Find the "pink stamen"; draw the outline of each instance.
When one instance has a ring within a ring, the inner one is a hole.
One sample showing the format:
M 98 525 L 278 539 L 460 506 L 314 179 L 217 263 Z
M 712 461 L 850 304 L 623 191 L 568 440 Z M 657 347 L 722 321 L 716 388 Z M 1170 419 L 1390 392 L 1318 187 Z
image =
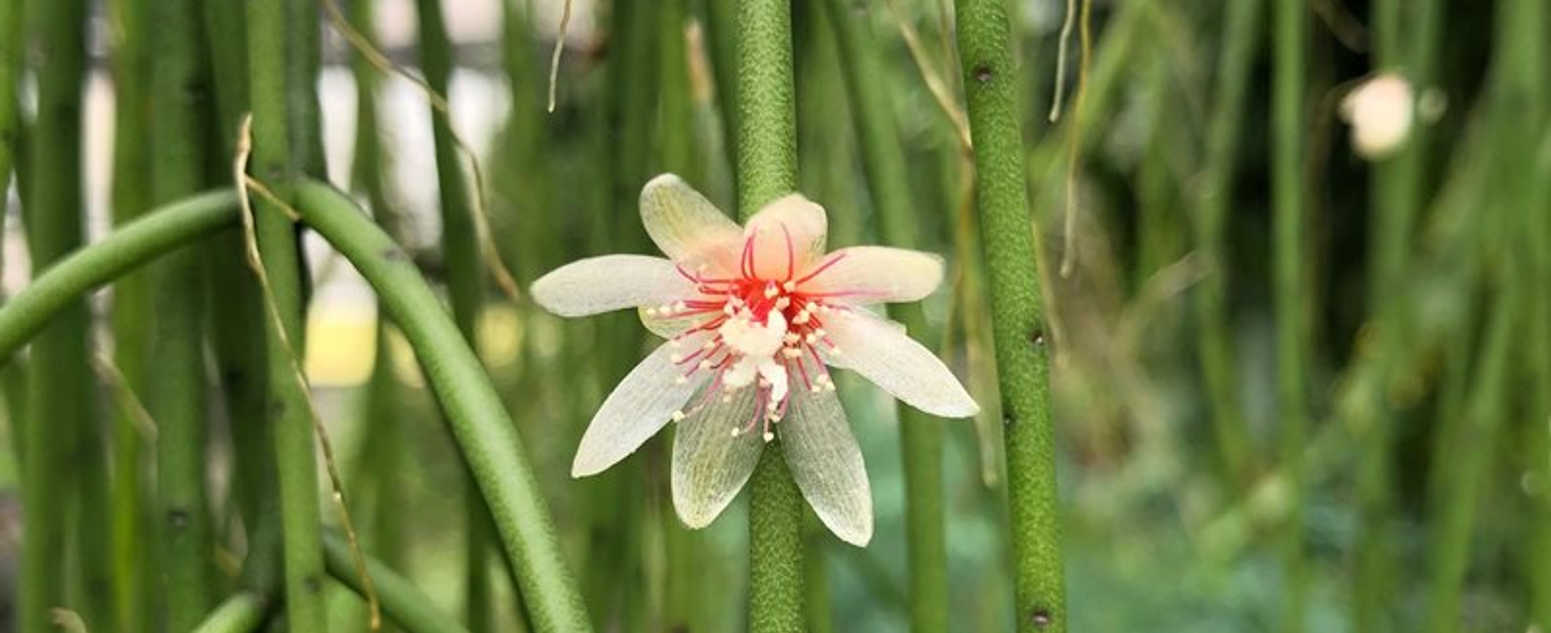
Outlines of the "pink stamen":
M 794 275 L 795 256 L 794 251 L 794 247 L 790 233 L 785 224 L 782 222 L 781 227 L 785 240 L 788 260 L 787 273 L 784 280 L 789 281 Z
M 808 282 L 846 257 L 846 253 L 842 252 L 834 254 L 818 267 L 800 279 L 795 282 L 799 285 Z

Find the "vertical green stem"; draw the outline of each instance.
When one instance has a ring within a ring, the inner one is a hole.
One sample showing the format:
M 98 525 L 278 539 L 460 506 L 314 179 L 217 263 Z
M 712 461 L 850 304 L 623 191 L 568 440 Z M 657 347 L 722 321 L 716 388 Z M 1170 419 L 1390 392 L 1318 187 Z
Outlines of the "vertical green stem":
M 33 340 L 29 380 L 29 410 L 23 433 L 22 505 L 27 512 L 20 579 L 18 630 L 24 633 L 40 633 L 52 629 L 49 610 L 64 603 L 66 513 L 72 504 L 73 482 L 80 482 L 79 459 L 102 460 L 101 456 L 74 454 L 81 434 L 90 432 L 91 410 L 87 356 L 88 313 L 83 302 L 75 301 Z M 37 113 L 27 175 L 32 179 L 26 215 L 27 239 L 35 278 L 54 262 L 82 244 L 80 126 L 85 33 L 86 3 L 79 0 L 27 2 L 36 34 Z
M 1246 92 L 1260 37 L 1263 0 L 1246 0 L 1228 3 L 1216 71 L 1217 84 L 1208 131 L 1206 153 L 1194 223 L 1197 250 L 1209 271 L 1194 294 L 1197 317 L 1197 345 L 1213 428 L 1228 488 L 1236 492 L 1249 483 L 1251 452 L 1248 435 L 1236 394 L 1235 367 L 1231 326 L 1226 302 L 1229 268 L 1226 258 L 1226 220 L 1232 201 L 1232 183 L 1243 119 Z
M 1385 396 L 1393 373 L 1391 350 L 1407 345 L 1407 322 L 1398 307 L 1404 304 L 1403 292 L 1415 217 L 1419 209 L 1428 132 L 1425 125 L 1414 125 L 1411 137 L 1396 155 L 1375 163 L 1370 186 L 1372 202 L 1368 301 L 1370 316 L 1378 322 L 1376 391 L 1367 397 L 1367 406 L 1360 410 L 1366 418 L 1353 421 L 1353 427 L 1367 429 L 1357 486 L 1362 519 L 1355 574 L 1354 629 L 1383 633 L 1392 627 L 1387 606 L 1393 603 L 1397 566 L 1391 527 L 1394 456 L 1391 404 Z M 1405 72 L 1415 89 L 1430 85 L 1435 69 L 1442 14 L 1439 0 L 1377 0 L 1372 7 L 1376 65 L 1380 71 Z M 1403 38 L 1402 22 L 1407 9 L 1415 20 L 1414 43 Z
M 157 446 L 158 517 L 162 555 L 161 572 L 168 624 L 171 630 L 193 630 L 213 603 L 210 558 L 212 535 L 205 479 L 205 395 L 200 294 L 191 291 L 204 287 L 198 246 L 186 246 L 158 260 L 151 269 L 155 314 L 150 351 L 157 367 L 155 379 L 148 381 L 147 405 L 158 425 Z M 152 22 L 161 33 L 154 40 L 151 129 L 153 135 L 151 181 L 153 202 L 168 202 L 201 190 L 210 153 L 205 145 L 208 121 L 209 70 L 198 1 L 171 0 L 152 3 Z
M 273 302 L 282 323 L 264 319 L 267 378 L 271 393 L 265 411 L 272 428 L 279 484 L 287 624 L 294 633 L 317 633 L 326 629 L 322 590 L 324 577 L 313 434 L 304 389 L 297 381 L 291 360 L 302 353 L 302 277 L 295 228 L 282 209 L 263 199 L 254 199 L 255 231 Z M 289 198 L 291 185 L 307 166 L 307 147 L 295 144 L 308 109 L 316 110 L 312 83 L 298 82 L 292 58 L 307 52 L 292 45 L 296 30 L 316 30 L 316 14 L 303 12 L 310 20 L 294 19 L 295 5 L 311 3 L 290 0 L 247 4 L 253 146 L 249 172 Z
M 142 0 L 113 0 L 108 6 L 113 46 L 111 54 L 115 94 L 114 155 L 111 200 L 113 222 L 117 227 L 140 216 L 151 204 L 150 182 L 149 107 L 151 70 L 149 49 L 149 6 Z M 147 565 L 145 490 L 147 465 L 143 453 L 148 438 L 132 412 L 122 408 L 115 412 L 113 424 L 112 530 L 113 590 L 117 609 L 115 630 L 136 633 L 146 630 L 150 610 L 144 607 L 150 596 L 148 584 L 151 565 Z M 131 391 L 144 395 L 146 386 L 148 342 L 152 312 L 148 273 L 132 272 L 115 281 L 110 325 L 114 342 L 114 361 Z
M 738 3 L 736 97 L 738 109 L 736 143 L 739 217 L 748 219 L 764 204 L 795 189 L 797 179 L 791 19 L 789 3 L 783 0 L 744 0 Z M 804 503 L 784 460 L 779 443 L 771 443 L 764 451 L 750 480 L 750 579 L 749 613 L 751 633 L 787 633 L 803 631 L 802 549 L 801 524 Z
M 972 136 L 977 177 L 975 196 L 985 253 L 991 299 L 993 334 L 1006 429 L 1005 440 L 1013 549 L 1017 631 L 1065 631 L 1067 622 L 1063 576 L 1061 529 L 1056 488 L 1055 449 L 1049 390 L 1049 353 L 1028 203 L 1011 34 L 1005 3 L 1000 0 L 956 0 L 958 43 Z
M 20 77 L 23 41 L 21 35 L 22 31 L 24 2 L 17 0 L 0 3 L 0 192 L 7 192 L 17 147 L 16 136 L 19 132 L 18 102 L 16 93 Z
M 1302 0 L 1275 0 L 1273 40 L 1272 119 L 1273 131 L 1271 156 L 1274 235 L 1274 278 L 1276 321 L 1278 395 L 1281 431 L 1281 462 L 1288 481 L 1289 511 L 1283 537 L 1283 609 L 1280 630 L 1286 633 L 1302 631 L 1306 589 L 1303 543 L 1303 454 L 1307 427 L 1306 388 L 1307 317 L 1312 297 L 1304 277 L 1306 262 L 1303 228 L 1306 217 L 1303 182 L 1304 139 L 1306 135 L 1304 92 L 1309 7 Z
M 447 271 L 446 278 L 454 319 L 466 340 L 477 349 L 476 328 L 483 297 L 483 276 L 467 186 L 447 113 L 432 107 L 431 112 L 442 226 L 442 252 Z M 484 503 L 470 479 L 466 488 L 466 614 L 470 630 L 476 633 L 492 630 L 490 603 L 491 581 L 487 562 L 491 537 Z M 437 94 L 447 95 L 453 60 L 439 0 L 417 0 L 421 63 L 428 84 Z
M 883 243 L 902 248 L 916 248 L 918 214 L 914 206 L 904 152 L 894 117 L 887 71 L 880 58 L 881 49 L 873 42 L 866 11 L 856 11 L 850 0 L 827 0 L 828 14 L 837 36 L 867 183 L 877 212 Z M 910 595 L 911 630 L 920 633 L 948 630 L 947 563 L 942 466 L 942 421 L 911 407 L 899 406 L 899 418 L 905 477 L 906 525 Z M 924 313 L 918 303 L 889 305 L 889 314 L 918 338 L 931 341 Z

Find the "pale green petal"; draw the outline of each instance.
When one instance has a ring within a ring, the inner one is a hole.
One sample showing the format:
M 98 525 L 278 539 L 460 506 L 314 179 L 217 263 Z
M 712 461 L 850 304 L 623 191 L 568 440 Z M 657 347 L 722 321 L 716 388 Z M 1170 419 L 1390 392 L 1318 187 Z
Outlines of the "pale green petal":
M 917 301 L 932 293 L 942 281 L 944 268 L 942 258 L 935 254 L 912 250 L 875 246 L 861 246 L 841 249 L 829 254 L 814 267 L 824 267 L 800 287 L 804 292 L 821 293 L 835 293 L 834 301 L 855 304 L 892 303 Z
M 694 314 L 687 316 L 664 316 L 653 307 L 644 306 L 638 309 L 638 316 L 645 327 L 654 334 L 665 339 L 672 339 L 707 318 L 704 314 Z
M 827 217 L 824 208 L 800 195 L 794 193 L 768 203 L 748 221 L 743 237 L 754 237 L 754 257 L 756 276 L 763 279 L 785 280 L 796 277 L 812 263 L 819 260 L 824 254 L 827 229 Z
M 545 275 L 532 284 L 531 293 L 535 301 L 547 310 L 560 316 L 575 317 L 640 306 L 657 305 L 695 296 L 695 285 L 680 274 L 671 261 L 657 257 L 638 255 L 615 254 L 583 259 L 563 266 Z
M 736 496 L 749 478 L 764 446 L 760 430 L 741 432 L 754 413 L 755 389 L 745 388 L 734 393 L 730 402 L 724 402 L 721 394 L 716 394 L 701 408 L 676 425 L 671 471 L 671 484 L 674 507 L 681 520 L 691 528 L 701 528 L 710 524 Z M 697 396 L 696 403 L 700 402 L 703 396 Z
M 685 370 L 673 361 L 700 342 L 696 336 L 687 341 L 663 344 L 633 369 L 606 398 L 584 433 L 573 462 L 572 477 L 581 477 L 601 472 L 637 450 L 641 444 L 659 431 L 707 379 L 707 372 L 697 372 L 686 381 L 679 381 Z
M 835 392 L 825 390 L 814 392 L 797 388 L 792 394 L 785 417 L 775 425 L 791 473 L 804 497 L 820 519 L 837 537 L 853 545 L 866 546 L 873 534 L 873 514 L 869 483 L 860 449 L 849 427 Z
M 937 416 L 953 418 L 969 417 L 978 413 L 979 408 L 954 375 L 936 355 L 913 339 L 896 323 L 869 315 L 860 310 L 833 310 L 822 315 L 830 339 L 839 349 L 839 353 L 827 352 L 826 359 L 829 364 L 855 371 L 908 405 Z
M 640 195 L 640 210 L 645 230 L 664 254 L 692 269 L 702 263 L 722 271 L 736 270 L 736 257 L 741 249 L 743 231 L 736 223 L 675 174 L 662 174 L 647 182 Z

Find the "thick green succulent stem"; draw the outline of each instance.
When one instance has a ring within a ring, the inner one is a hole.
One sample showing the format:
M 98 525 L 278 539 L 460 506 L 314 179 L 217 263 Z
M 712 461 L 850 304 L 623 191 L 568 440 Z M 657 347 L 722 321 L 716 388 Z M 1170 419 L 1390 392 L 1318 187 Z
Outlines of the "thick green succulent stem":
M 403 249 L 367 218 L 348 196 L 324 184 L 308 181 L 295 186 L 296 206 L 303 220 L 347 258 L 378 293 L 380 305 L 400 328 L 417 354 L 472 474 L 490 510 L 502 543 L 537 632 L 591 631 L 576 584 L 564 561 L 551 519 L 514 425 L 477 357 Z
M 737 67 L 736 82 L 737 124 L 737 175 L 739 216 L 747 219 L 766 203 L 795 190 L 797 179 L 795 111 L 790 3 L 784 0 L 745 0 L 738 3 L 736 25 Z M 802 497 L 787 467 L 778 444 L 767 445 L 750 480 L 750 551 L 749 626 L 752 633 L 790 633 L 804 630 L 803 580 Z
M 957 38 L 970 122 L 976 172 L 975 204 L 979 216 L 991 298 L 993 337 L 1006 426 L 1005 439 L 1012 538 L 1017 630 L 1024 633 L 1065 631 L 1067 620 L 1063 578 L 1062 541 L 1056 486 L 1055 449 L 1049 390 L 1049 341 L 1043 312 L 1026 183 L 1011 33 L 1005 3 L 1000 0 L 956 0 Z
M 294 224 L 277 205 L 261 198 L 254 199 L 254 231 L 269 287 L 268 294 L 279 320 L 264 318 L 266 377 L 271 392 L 265 409 L 272 432 L 279 486 L 286 615 L 288 626 L 294 633 L 318 633 L 326 630 L 322 583 L 324 575 L 319 529 L 320 520 L 313 430 L 304 386 L 298 383 L 293 362 L 302 352 L 303 277 Z M 299 32 L 316 31 L 316 11 L 300 11 L 296 0 L 247 3 L 250 93 L 252 118 L 252 154 L 248 172 L 287 198 L 292 184 L 309 169 L 312 141 L 305 132 L 316 129 L 314 84 L 305 82 L 308 53 L 316 54 Z
M 203 288 L 203 264 L 197 244 L 175 249 L 151 266 L 152 294 L 156 310 L 150 349 L 157 366 L 155 379 L 147 381 L 146 405 L 157 424 L 157 469 L 158 513 L 156 517 L 162 557 L 160 577 L 169 629 L 193 630 L 215 603 L 211 559 L 213 536 L 206 481 L 206 447 L 202 296 L 191 289 Z M 152 158 L 151 185 L 153 202 L 168 202 L 196 192 L 202 187 L 207 162 L 213 158 L 207 145 L 210 81 L 199 2 L 192 0 L 168 0 L 152 4 L 151 19 L 163 33 L 155 39 L 151 103 Z
M 88 478 L 101 476 L 100 466 L 81 473 L 83 459 L 100 465 L 105 456 L 86 453 L 97 443 L 83 440 L 95 438 L 87 362 L 90 314 L 78 298 L 50 321 L 32 345 L 26 418 L 22 428 L 22 505 L 28 510 L 23 536 L 17 625 L 22 633 L 40 633 L 52 629 L 50 609 L 66 603 L 65 586 L 69 566 L 64 564 L 69 513 Z M 86 3 L 82 0 L 41 0 L 27 3 L 31 13 L 37 85 L 37 113 L 28 148 L 27 175 L 31 180 L 24 210 L 27 241 L 36 279 L 82 243 L 81 122 L 82 79 L 86 62 L 85 33 Z

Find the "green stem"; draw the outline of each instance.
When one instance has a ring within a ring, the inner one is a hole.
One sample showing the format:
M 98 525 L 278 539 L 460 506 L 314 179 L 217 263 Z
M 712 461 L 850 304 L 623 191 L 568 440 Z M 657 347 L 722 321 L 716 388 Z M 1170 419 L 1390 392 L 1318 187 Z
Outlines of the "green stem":
M 150 191 L 149 108 L 151 69 L 149 51 L 149 6 L 142 0 L 116 0 L 108 4 L 113 41 L 112 58 L 115 95 L 114 156 L 111 202 L 114 227 L 123 227 L 151 207 Z M 117 609 L 115 629 L 127 633 L 140 633 L 148 628 L 149 573 L 154 566 L 147 564 L 148 551 L 145 546 L 147 527 L 145 437 L 131 411 L 122 408 L 115 413 L 113 424 L 112 530 L 113 590 Z M 146 386 L 148 342 L 153 308 L 147 272 L 120 276 L 114 284 L 111 323 L 115 363 L 131 391 L 144 395 Z
M 736 95 L 738 109 L 736 143 L 739 216 L 747 220 L 767 202 L 795 190 L 797 178 L 791 18 L 789 3 L 782 0 L 746 0 L 738 3 Z M 804 627 L 802 522 L 803 500 L 776 443 L 771 443 L 762 454 L 750 481 L 750 563 L 749 616 L 751 633 L 801 632 Z
M 1412 135 L 1397 155 L 1377 162 L 1371 173 L 1372 214 L 1368 282 L 1369 312 L 1378 323 L 1376 389 L 1360 412 L 1363 418 L 1351 421 L 1354 428 L 1368 429 L 1362 441 L 1362 456 L 1357 488 L 1361 516 L 1353 614 L 1355 630 L 1385 632 L 1393 626 L 1387 609 L 1394 601 L 1395 580 L 1398 572 L 1391 528 L 1394 510 L 1394 413 L 1386 394 L 1398 366 L 1390 360 L 1394 350 L 1409 345 L 1409 324 L 1399 308 L 1405 304 L 1407 267 L 1414 230 L 1414 219 L 1421 207 L 1422 175 L 1426 159 L 1427 125 L 1412 125 Z M 1435 71 L 1442 12 L 1439 0 L 1379 0 L 1372 6 L 1377 67 L 1384 71 L 1405 72 L 1415 89 L 1429 86 Z M 1402 37 L 1403 11 L 1410 9 L 1416 19 L 1414 47 Z
M 572 576 L 566 568 L 550 518 L 515 427 L 478 360 L 404 251 L 359 211 L 347 197 L 326 185 L 307 181 L 297 186 L 297 206 L 304 220 L 350 261 L 379 294 L 381 305 L 402 330 L 419 356 L 427 377 L 442 406 L 446 418 L 487 503 L 538 632 L 591 630 Z
M 269 286 L 268 292 L 280 322 L 264 318 L 266 377 L 271 392 L 265 411 L 271 425 L 279 487 L 286 614 L 290 631 L 297 633 L 317 633 L 326 630 L 322 584 L 323 573 L 314 440 L 307 395 L 297 379 L 292 362 L 302 354 L 303 278 L 294 224 L 271 201 L 254 199 L 254 230 Z M 317 30 L 316 12 L 299 12 L 296 0 L 248 3 L 249 93 L 251 98 L 253 147 L 249 172 L 288 198 L 291 184 L 310 167 L 308 132 L 315 130 L 315 100 L 313 83 L 303 81 L 306 74 L 300 70 L 310 49 L 296 43 L 297 31 Z
M 1049 354 L 1028 204 L 1010 33 L 1005 3 L 998 0 L 957 0 L 958 41 L 977 173 L 976 206 L 979 215 L 991 296 L 993 334 L 1006 430 L 1005 436 L 1018 632 L 1065 631 L 1067 622 L 1063 579 L 1061 531 L 1056 490 L 1055 451 L 1049 392 Z
M 408 580 L 394 572 L 383 562 L 367 557 L 366 568 L 385 615 L 407 633 L 469 633 L 455 619 L 440 612 L 424 594 Z M 360 577 L 349 544 L 335 535 L 326 534 L 323 543 L 328 572 L 336 579 L 358 593 L 363 593 Z
M 245 633 L 259 630 L 265 619 L 267 608 L 267 601 L 262 595 L 250 592 L 240 592 L 228 598 L 198 624 L 195 628 L 191 629 L 193 633 Z
M 1215 75 L 1218 80 L 1207 136 L 1207 144 L 1194 224 L 1197 249 L 1209 271 L 1194 294 L 1197 317 L 1197 345 L 1213 428 L 1227 483 L 1235 494 L 1249 483 L 1252 450 L 1237 396 L 1236 368 L 1230 318 L 1226 298 L 1230 273 L 1226 255 L 1226 223 L 1233 196 L 1232 184 L 1244 114 L 1249 75 L 1254 63 L 1260 37 L 1263 0 L 1245 0 L 1227 4 L 1223 39 Z
M 83 452 L 82 436 L 97 436 L 92 424 L 87 355 L 89 315 L 83 302 L 75 300 L 47 326 L 32 346 L 28 417 L 23 431 L 22 502 L 27 511 L 21 564 L 18 630 L 27 633 L 45 632 L 51 628 L 50 609 L 65 603 L 67 512 L 74 501 L 71 497 L 90 474 L 78 472 L 83 459 L 101 463 L 103 456 Z M 25 217 L 28 244 L 35 278 L 45 274 L 54 263 L 82 244 L 81 148 L 80 111 L 83 80 L 86 3 L 80 0 L 30 2 L 37 31 L 34 53 L 37 57 L 37 112 L 27 168 L 32 181 Z
M 158 524 L 162 554 L 161 571 L 168 627 L 173 630 L 191 630 L 200 623 L 214 602 L 210 558 L 213 538 L 205 479 L 205 396 L 201 295 L 190 290 L 204 287 L 199 248 L 190 244 L 161 258 L 150 268 L 156 309 L 150 354 L 156 363 L 155 379 L 147 382 L 147 407 L 157 423 Z M 167 0 L 153 3 L 151 17 L 161 34 L 156 38 L 152 76 L 152 198 L 166 203 L 200 190 L 210 153 L 205 145 L 210 83 L 199 5 L 192 0 Z
M 1286 633 L 1302 631 L 1307 589 L 1303 540 L 1303 458 L 1307 432 L 1306 351 L 1309 345 L 1307 316 L 1312 309 L 1310 292 L 1304 276 L 1306 258 L 1303 229 L 1306 217 L 1303 174 L 1304 140 L 1306 133 L 1304 96 L 1309 7 L 1301 0 L 1276 0 L 1273 36 L 1272 124 L 1273 128 L 1271 164 L 1274 225 L 1274 260 L 1278 391 L 1281 431 L 1281 462 L 1286 474 L 1289 512 L 1283 534 L 1283 604 L 1280 630 Z
M 441 244 L 453 317 L 468 344 L 477 349 L 477 323 L 483 300 L 483 277 L 468 190 L 447 113 L 432 108 L 431 113 L 442 227 Z M 487 563 L 491 537 L 488 514 L 471 484 L 465 502 L 466 616 L 470 629 L 476 633 L 492 630 L 490 603 L 491 580 Z M 428 85 L 437 94 L 446 96 L 453 64 L 451 48 L 443 21 L 441 2 L 437 0 L 417 0 L 421 63 Z
M 40 273 L 34 280 L 0 307 L 0 358 L 8 358 L 20 347 L 70 310 L 81 295 L 94 288 L 118 278 L 144 263 L 166 252 L 236 223 L 236 196 L 231 191 L 216 191 L 202 194 L 156 208 L 88 246 L 75 251 Z
M 916 248 L 918 215 L 913 202 L 905 156 L 895 120 L 890 87 L 885 83 L 889 75 L 881 60 L 881 50 L 872 40 L 866 13 L 855 13 L 849 0 L 827 0 L 826 6 L 842 52 L 841 56 L 867 182 L 874 203 L 884 243 L 901 248 Z M 906 528 L 910 593 L 911 630 L 919 633 L 948 630 L 947 562 L 942 455 L 943 421 L 910 407 L 900 406 L 899 419 L 905 474 Z M 889 314 L 915 336 L 926 341 L 932 340 L 922 308 L 916 303 L 889 305 Z
M 23 2 L 16 0 L 0 3 L 0 192 L 7 191 L 17 148 L 16 136 L 21 122 L 18 112 L 17 90 L 22 69 L 22 56 L 23 40 L 21 36 L 24 19 Z

